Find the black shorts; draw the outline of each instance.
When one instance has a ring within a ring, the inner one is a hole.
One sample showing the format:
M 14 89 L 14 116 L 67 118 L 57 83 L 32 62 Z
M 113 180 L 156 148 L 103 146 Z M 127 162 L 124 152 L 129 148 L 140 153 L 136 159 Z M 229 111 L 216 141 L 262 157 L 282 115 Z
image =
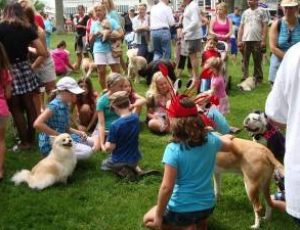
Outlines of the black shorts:
M 209 209 L 199 211 L 189 212 L 180 213 L 171 211 L 166 209 L 166 210 L 163 217 L 163 223 L 164 225 L 173 226 L 188 226 L 194 224 L 199 224 L 202 220 L 206 219 L 213 213 L 214 209 L 214 207 Z

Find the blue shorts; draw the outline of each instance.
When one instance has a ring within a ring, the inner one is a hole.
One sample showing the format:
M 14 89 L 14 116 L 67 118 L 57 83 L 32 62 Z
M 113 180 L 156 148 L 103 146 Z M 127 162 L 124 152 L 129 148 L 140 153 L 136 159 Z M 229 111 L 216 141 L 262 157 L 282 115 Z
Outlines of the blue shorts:
M 212 208 L 200 211 L 188 212 L 181 213 L 177 212 L 174 212 L 167 209 L 166 210 L 163 217 L 163 223 L 164 225 L 173 226 L 188 226 L 194 224 L 198 224 L 203 220 L 207 219 L 213 212 L 214 211 L 214 207 Z

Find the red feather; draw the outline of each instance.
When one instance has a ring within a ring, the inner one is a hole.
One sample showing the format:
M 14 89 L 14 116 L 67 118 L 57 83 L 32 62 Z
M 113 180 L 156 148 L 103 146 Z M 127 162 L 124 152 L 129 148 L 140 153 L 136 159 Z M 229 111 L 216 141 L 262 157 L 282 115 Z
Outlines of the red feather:
M 168 76 L 168 69 L 166 65 L 162 63 L 161 62 L 158 66 L 161 73 L 166 77 Z

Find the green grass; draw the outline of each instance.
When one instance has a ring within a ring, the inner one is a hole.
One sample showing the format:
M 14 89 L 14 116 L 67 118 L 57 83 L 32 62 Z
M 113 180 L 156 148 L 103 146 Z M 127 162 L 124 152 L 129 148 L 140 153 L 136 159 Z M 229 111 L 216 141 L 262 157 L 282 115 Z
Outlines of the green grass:
M 134 183 L 119 180 L 116 176 L 109 173 L 100 171 L 99 167 L 106 154 L 98 153 L 88 160 L 79 162 L 75 171 L 67 185 L 57 185 L 42 191 L 32 191 L 26 185 L 14 186 L 10 180 L 11 176 L 18 170 L 24 168 L 31 168 L 41 157 L 37 149 L 32 151 L 15 153 L 8 150 L 5 163 L 6 173 L 4 181 L 0 185 L 0 229 L 96 229 L 119 230 L 124 229 L 133 230 L 144 229 L 141 225 L 144 213 L 155 204 L 161 178 L 157 177 L 149 177 Z M 221 200 L 217 204 L 214 214 L 209 220 L 209 229 L 221 230 L 234 229 L 238 230 L 247 229 L 254 223 L 254 216 L 251 205 L 247 198 L 241 176 L 234 174 L 228 174 L 223 176 Z M 233 64 L 229 61 L 229 73 L 233 78 L 233 89 L 230 95 L 231 114 L 227 117 L 231 125 L 240 127 L 245 116 L 254 109 L 259 109 L 263 110 L 266 97 L 270 88 L 266 82 L 251 93 L 241 93 L 235 86 L 241 78 L 240 64 Z M 157 136 L 151 133 L 143 125 L 140 137 L 140 148 L 143 154 L 141 164 L 142 168 L 162 169 L 161 160 L 164 149 L 170 136 Z M 261 229 L 280 230 L 297 229 L 292 220 L 284 213 L 274 210 L 272 221 L 262 223 Z M 74 62 L 73 42 L 74 38 L 72 34 L 55 36 L 52 41 L 53 47 L 62 39 L 66 40 Z M 12 130 L 8 127 L 7 138 L 8 149 L 13 145 Z M 138 92 L 142 94 L 146 91 L 146 85 L 142 83 L 136 86 Z M 92 78 L 95 86 L 99 91 L 99 86 L 96 76 Z M 267 80 L 268 64 L 264 64 L 264 75 Z M 243 130 L 238 136 L 245 138 L 250 138 Z M 73 75 L 78 77 L 79 73 Z

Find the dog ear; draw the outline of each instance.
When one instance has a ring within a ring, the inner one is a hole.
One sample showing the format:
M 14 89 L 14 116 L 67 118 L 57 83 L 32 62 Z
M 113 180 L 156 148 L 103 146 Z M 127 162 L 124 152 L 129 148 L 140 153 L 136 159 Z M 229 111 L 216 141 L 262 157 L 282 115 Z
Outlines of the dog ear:
M 51 146 L 52 144 L 53 146 L 53 144 L 55 140 L 56 136 L 49 135 L 50 139 Z
M 260 114 L 263 113 L 259 110 L 254 110 L 253 113 L 258 114 Z

